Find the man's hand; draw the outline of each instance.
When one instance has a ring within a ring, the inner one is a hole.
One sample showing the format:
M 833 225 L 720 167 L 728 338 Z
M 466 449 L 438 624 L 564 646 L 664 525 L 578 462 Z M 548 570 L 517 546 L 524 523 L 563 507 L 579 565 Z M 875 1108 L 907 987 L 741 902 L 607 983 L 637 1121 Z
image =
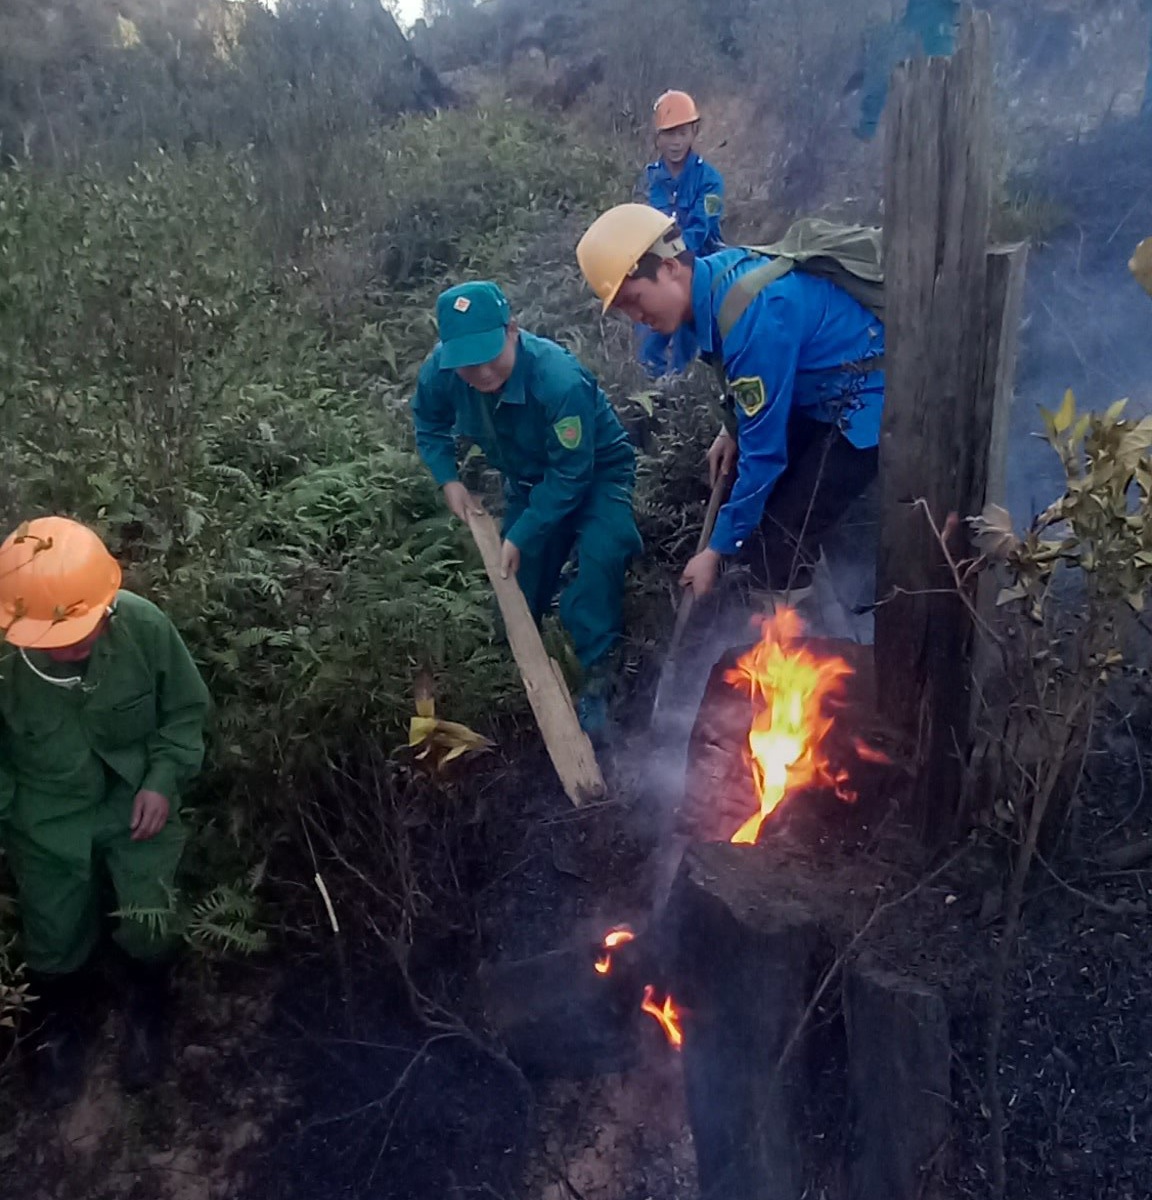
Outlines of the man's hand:
M 467 524 L 469 515 L 482 515 L 485 510 L 481 502 L 459 481 L 453 481 L 443 485 L 443 494 L 446 505 L 459 520 Z
M 521 555 L 519 547 L 514 543 L 506 539 L 502 542 L 501 559 L 501 578 L 505 579 L 516 576 L 520 565 Z
M 715 585 L 721 561 L 721 554 L 711 549 L 706 549 L 689 560 L 679 581 L 682 587 L 692 587 L 695 597 L 699 599 L 708 593 Z
M 710 486 L 714 486 L 720 476 L 733 474 L 738 456 L 738 446 L 736 440 L 723 428 L 715 439 L 707 453 Z
M 168 799 L 156 791 L 142 790 L 135 796 L 131 824 L 131 841 L 148 841 L 164 828 L 169 818 L 170 806 Z

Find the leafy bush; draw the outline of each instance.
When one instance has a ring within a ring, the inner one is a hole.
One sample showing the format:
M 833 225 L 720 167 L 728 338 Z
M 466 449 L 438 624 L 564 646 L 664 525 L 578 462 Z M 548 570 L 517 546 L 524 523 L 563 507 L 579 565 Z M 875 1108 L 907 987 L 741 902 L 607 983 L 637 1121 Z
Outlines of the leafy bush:
M 277 262 L 267 247 L 269 168 L 258 159 L 211 156 L 184 163 L 157 157 L 120 178 L 95 169 L 66 176 L 15 171 L 0 178 L 0 370 L 5 524 L 36 511 L 65 511 L 99 526 L 129 569 L 128 584 L 156 599 L 177 622 L 204 667 L 218 707 L 215 788 L 232 795 L 266 791 L 269 782 L 368 740 L 394 741 L 402 731 L 413 670 L 425 660 L 450 677 L 451 717 L 484 724 L 523 705 L 507 655 L 495 640 L 488 586 L 467 537 L 449 522 L 432 482 L 413 453 L 405 402 L 419 363 L 435 338 L 429 303 L 447 275 L 499 273 L 556 212 L 592 203 L 604 168 L 594 153 L 556 145 L 550 129 L 515 115 L 468 120 L 451 113 L 435 120 L 413 119 L 361 143 L 357 160 L 377 192 L 357 191 L 351 173 L 331 179 L 330 226 L 309 229 L 303 264 Z M 324 288 L 324 256 L 374 247 L 355 283 L 336 294 Z

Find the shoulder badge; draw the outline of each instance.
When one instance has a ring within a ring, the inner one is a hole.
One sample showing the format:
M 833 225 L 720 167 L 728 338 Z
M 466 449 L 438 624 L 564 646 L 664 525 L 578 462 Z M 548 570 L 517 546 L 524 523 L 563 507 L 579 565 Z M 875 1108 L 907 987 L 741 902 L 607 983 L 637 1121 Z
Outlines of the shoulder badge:
M 555 423 L 553 428 L 560 443 L 564 448 L 573 451 L 580 447 L 582 440 L 582 422 L 580 416 L 572 416 L 563 418 Z
M 758 376 L 736 379 L 729 387 L 736 404 L 746 417 L 753 418 L 764 408 L 766 401 L 766 394 L 762 378 Z
M 716 193 L 707 193 L 704 199 L 704 208 L 706 215 L 711 217 L 718 216 L 722 211 L 723 204 L 722 197 Z

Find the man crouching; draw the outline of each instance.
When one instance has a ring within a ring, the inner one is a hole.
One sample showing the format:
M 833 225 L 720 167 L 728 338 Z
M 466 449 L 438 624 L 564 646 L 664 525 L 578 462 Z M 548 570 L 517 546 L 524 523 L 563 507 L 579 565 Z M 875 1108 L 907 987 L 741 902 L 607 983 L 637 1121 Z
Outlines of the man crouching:
M 99 937 L 101 885 L 107 875 L 120 910 L 167 909 L 186 836 L 179 815 L 179 793 L 201 769 L 209 694 L 173 623 L 148 600 L 120 589 L 121 569 L 94 531 L 65 517 L 45 517 L 26 522 L 0 546 L 0 834 L 16 881 L 29 979 L 41 1022 L 32 1061 L 45 1100 L 55 1106 L 74 1100 L 82 1084 L 85 1052 L 84 1018 L 92 996 L 81 975 Z M 126 956 L 129 990 L 121 1068 L 124 1087 L 136 1090 L 158 1080 L 164 1066 L 170 968 L 176 938 L 143 919 L 120 919 L 114 938 Z

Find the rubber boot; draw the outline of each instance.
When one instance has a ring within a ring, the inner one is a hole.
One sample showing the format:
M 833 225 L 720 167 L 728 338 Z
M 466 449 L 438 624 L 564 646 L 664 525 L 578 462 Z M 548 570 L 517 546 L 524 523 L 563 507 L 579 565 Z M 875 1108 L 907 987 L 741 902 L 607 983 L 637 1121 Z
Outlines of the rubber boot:
M 121 1084 L 126 1092 L 137 1092 L 160 1082 L 168 1062 L 168 1030 L 171 993 L 170 980 L 171 964 L 167 962 L 148 963 L 129 960 L 127 967 L 128 997 L 125 1011 L 124 1034 L 120 1066 Z
M 616 685 L 618 666 L 618 652 L 611 652 L 585 670 L 583 684 L 577 699 L 576 710 L 580 726 L 595 746 L 607 745 L 611 727 L 611 705 Z
M 28 1044 L 28 1061 L 34 1090 L 41 1103 L 50 1109 L 62 1108 L 77 1099 L 83 1087 L 88 1045 L 87 1030 L 83 1015 L 90 993 L 77 973 L 54 975 L 28 972 L 29 992 L 34 998 L 30 1013 L 32 1021 Z

